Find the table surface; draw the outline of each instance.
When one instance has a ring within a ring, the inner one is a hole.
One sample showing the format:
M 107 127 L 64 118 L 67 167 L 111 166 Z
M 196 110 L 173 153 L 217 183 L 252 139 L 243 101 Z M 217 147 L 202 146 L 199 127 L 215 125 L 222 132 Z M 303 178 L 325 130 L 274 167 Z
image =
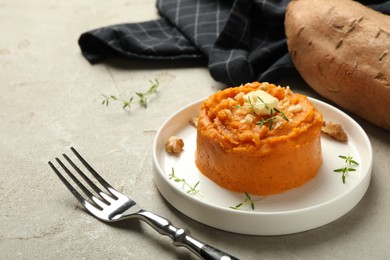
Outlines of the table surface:
M 194 237 L 243 259 L 384 259 L 389 256 L 390 232 L 390 193 L 389 132 L 374 126 L 358 117 L 354 117 L 367 133 L 373 146 L 374 162 L 370 186 L 360 203 L 340 219 L 322 227 L 298 234 L 266 237 L 235 234 L 209 227 L 185 216 L 170 205 L 159 193 L 152 179 L 152 144 L 156 131 L 171 114 L 189 103 L 209 95 L 224 86 L 211 78 L 204 62 L 182 62 L 112 61 L 92 66 L 82 57 L 77 41 L 81 33 L 93 29 L 114 24 L 146 21 L 159 17 L 153 0 L 119 0 L 114 2 L 97 0 L 39 1 L 1 0 L 0 5 L 0 31 L 2 35 L 0 43 L 0 121 L 1 154 L 0 159 L 0 208 L 0 259 L 197 259 L 187 249 L 174 247 L 169 238 L 161 236 L 143 222 L 131 220 L 111 225 L 100 222 L 85 212 L 48 166 L 47 162 L 64 152 L 68 153 L 70 145 L 76 147 L 106 179 L 121 191 L 133 197 L 144 208 L 170 219 L 176 226 L 189 229 Z M 130 110 L 123 110 L 120 103 L 111 102 L 108 107 L 102 106 L 103 94 L 127 98 L 150 87 L 149 81 L 154 79 L 160 82 L 158 93 L 152 97 L 146 109 L 135 104 Z M 318 98 L 298 79 L 286 78 L 283 83 L 289 84 L 293 89 Z

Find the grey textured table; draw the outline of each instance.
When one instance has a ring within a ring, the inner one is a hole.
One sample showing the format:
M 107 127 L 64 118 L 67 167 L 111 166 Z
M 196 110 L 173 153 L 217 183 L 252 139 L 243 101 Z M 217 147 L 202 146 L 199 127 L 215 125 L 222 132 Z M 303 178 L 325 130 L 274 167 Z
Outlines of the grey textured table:
M 2 35 L 0 43 L 0 135 L 1 141 L 0 178 L 0 259 L 196 259 L 187 250 L 172 246 L 170 239 L 159 235 L 147 225 L 138 221 L 129 221 L 112 225 L 103 224 L 84 212 L 50 169 L 46 162 L 68 150 L 71 145 L 79 149 L 108 180 L 120 190 L 136 199 L 143 207 L 168 218 L 177 226 L 189 228 L 194 236 L 243 259 L 385 259 L 389 256 L 390 232 L 390 192 L 389 133 L 355 117 L 368 134 L 373 145 L 374 163 L 370 187 L 361 202 L 349 213 L 332 223 L 314 230 L 298 234 L 272 237 L 248 236 L 230 233 L 208 227 L 185 216 L 169 205 L 159 193 L 152 180 L 152 144 L 155 132 L 166 118 L 185 105 L 213 93 L 222 86 L 212 80 L 203 63 L 113 62 L 91 66 L 81 55 L 77 43 L 78 36 L 84 31 L 116 23 L 145 21 L 158 17 L 154 0 L 84 1 L 37 1 L 1 0 L 0 5 L 0 31 Z M 126 97 L 147 89 L 151 79 L 158 79 L 161 83 L 147 110 L 136 105 L 129 111 L 122 110 L 120 104 L 111 103 L 108 107 L 101 106 L 103 93 Z M 301 87 L 303 83 L 295 79 L 284 79 L 293 89 L 315 95 Z

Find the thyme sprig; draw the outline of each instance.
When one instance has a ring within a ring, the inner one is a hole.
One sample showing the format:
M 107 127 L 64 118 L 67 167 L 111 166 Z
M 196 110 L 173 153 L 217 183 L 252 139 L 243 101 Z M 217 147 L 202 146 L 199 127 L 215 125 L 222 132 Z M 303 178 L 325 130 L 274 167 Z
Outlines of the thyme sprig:
M 344 160 L 345 166 L 341 168 L 335 169 L 334 172 L 338 172 L 342 173 L 342 181 L 345 185 L 346 180 L 346 176 L 347 176 L 349 172 L 356 171 L 355 167 L 359 165 L 359 163 L 354 160 L 352 156 L 348 156 L 340 155 L 338 157 Z
M 149 82 L 152 84 L 150 88 L 145 92 L 135 92 L 138 97 L 138 102 L 142 107 L 147 108 L 148 102 L 149 99 L 152 94 L 156 92 L 159 85 L 159 81 L 155 79 L 154 81 L 150 80 Z M 128 108 L 129 110 L 131 107 L 131 105 L 135 103 L 134 98 L 133 96 L 126 100 L 121 98 L 119 98 L 113 95 L 107 95 L 101 94 L 104 98 L 102 102 L 102 105 L 108 106 L 111 100 L 112 101 L 116 101 L 121 102 L 123 106 L 121 107 L 124 109 Z
M 258 99 L 263 103 L 265 108 L 268 109 L 269 109 L 269 105 L 268 107 L 269 104 L 264 101 L 261 97 L 257 96 Z
M 245 108 L 250 110 L 252 115 L 254 115 L 255 111 L 255 105 L 252 103 L 251 98 L 248 98 L 249 107 L 240 105 L 233 106 L 233 108 L 237 109 L 241 108 Z M 265 104 L 264 105 L 266 109 L 269 109 L 268 103 L 265 102 L 258 96 L 256 97 L 263 103 Z
M 285 114 L 281 111 L 275 107 L 276 108 L 271 109 L 270 111 L 271 117 L 267 119 L 261 118 L 262 119 L 255 124 L 258 125 L 259 125 L 260 129 L 265 123 L 269 123 L 269 131 L 270 129 L 271 131 L 275 121 L 276 120 L 279 118 L 281 118 L 287 121 L 289 121 L 289 120 Z M 265 102 L 261 97 L 257 96 L 257 97 L 264 105 L 266 109 L 269 109 L 268 103 Z M 277 112 L 277 116 L 276 114 Z
M 235 206 L 228 207 L 235 210 L 238 210 L 243 206 L 247 204 L 250 204 L 252 210 L 256 209 L 255 208 L 254 202 L 251 197 L 249 193 L 247 192 L 243 193 L 245 194 L 245 199 L 244 201 L 240 203 Z
M 126 108 L 130 108 L 130 107 L 133 102 L 133 98 L 132 96 L 129 100 L 125 100 L 117 97 L 113 95 L 109 95 L 109 96 L 102 94 L 102 95 L 104 98 L 103 102 L 102 100 L 102 105 L 104 105 L 108 106 L 110 100 L 117 101 L 121 102 L 123 104 L 122 108 L 124 109 Z
M 265 123 L 269 123 L 269 130 L 272 130 L 272 128 L 275 122 L 278 118 L 284 119 L 285 121 L 289 121 L 289 120 L 285 114 L 283 112 L 276 108 L 273 108 L 271 111 L 271 117 L 267 118 L 268 119 L 261 118 L 261 120 L 257 122 L 256 121 L 256 126 L 257 125 L 261 128 Z
M 188 183 L 184 178 L 180 178 L 175 175 L 175 172 L 173 166 L 171 172 L 169 175 L 169 180 L 173 180 L 175 182 L 179 183 L 183 183 L 182 189 L 184 190 L 187 187 L 186 193 L 191 195 L 195 195 L 201 198 L 203 197 L 199 189 L 196 188 L 200 185 L 200 181 L 199 181 L 193 186 Z
M 264 124 L 269 123 L 269 130 L 272 130 L 276 120 L 280 119 L 284 119 L 286 121 L 290 121 L 287 117 L 284 112 L 275 107 L 275 108 L 270 109 L 269 103 L 265 102 L 260 96 L 257 96 L 257 98 L 264 106 L 267 110 L 270 110 L 270 117 L 266 119 L 262 118 L 261 117 L 260 121 L 256 122 L 256 126 L 257 125 L 261 128 Z M 250 97 L 248 100 L 250 110 L 253 116 L 255 110 L 255 106 L 252 102 Z M 243 108 L 247 108 L 247 107 L 239 105 L 232 107 L 236 109 Z
M 149 82 L 152 84 L 150 88 L 144 93 L 140 92 L 136 92 L 136 94 L 139 98 L 139 101 L 141 105 L 142 106 L 146 108 L 147 108 L 148 102 L 149 97 L 154 93 L 155 93 L 157 89 L 159 84 L 158 80 L 154 79 L 156 80 L 154 82 L 150 80 Z

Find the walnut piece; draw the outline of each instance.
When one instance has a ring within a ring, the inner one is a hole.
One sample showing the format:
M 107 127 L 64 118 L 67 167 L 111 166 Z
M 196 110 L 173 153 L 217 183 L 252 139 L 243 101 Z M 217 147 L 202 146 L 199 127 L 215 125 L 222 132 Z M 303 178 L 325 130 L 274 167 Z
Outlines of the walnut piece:
M 192 117 L 190 121 L 189 121 L 191 125 L 193 125 L 196 129 L 198 126 L 198 117 L 193 117 L 193 119 Z
M 175 136 L 170 136 L 172 137 L 169 137 L 168 141 L 165 146 L 165 148 L 166 152 L 174 154 L 179 154 L 183 149 L 184 145 L 184 141 L 180 138 Z
M 328 122 L 324 121 L 321 130 L 322 132 L 328 135 L 334 139 L 341 142 L 346 142 L 348 141 L 348 137 L 346 133 L 340 124 L 337 124 L 332 122 Z

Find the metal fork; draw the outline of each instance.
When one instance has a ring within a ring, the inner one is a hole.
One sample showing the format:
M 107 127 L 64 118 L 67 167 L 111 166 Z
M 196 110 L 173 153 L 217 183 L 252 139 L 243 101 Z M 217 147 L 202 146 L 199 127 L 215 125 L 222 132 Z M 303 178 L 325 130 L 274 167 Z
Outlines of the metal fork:
M 141 219 L 148 224 L 154 229 L 161 234 L 170 237 L 175 246 L 184 246 L 194 253 L 199 257 L 203 259 L 220 259 L 227 260 L 236 258 L 224 252 L 202 242 L 192 237 L 188 230 L 177 228 L 168 220 L 151 212 L 142 209 L 137 203 L 116 190 L 99 175 L 83 158 L 72 146 L 71 149 L 72 151 L 85 167 L 95 178 L 105 190 L 100 189 L 92 180 L 88 178 L 76 164 L 65 154 L 62 155 L 72 167 L 93 190 L 98 196 L 94 195 L 72 172 L 67 166 L 65 166 L 59 158 L 55 158 L 58 163 L 61 167 L 77 185 L 89 199 L 85 199 L 60 172 L 50 161 L 48 163 L 56 174 L 86 210 L 91 214 L 102 221 L 107 222 L 113 222 L 133 218 Z

